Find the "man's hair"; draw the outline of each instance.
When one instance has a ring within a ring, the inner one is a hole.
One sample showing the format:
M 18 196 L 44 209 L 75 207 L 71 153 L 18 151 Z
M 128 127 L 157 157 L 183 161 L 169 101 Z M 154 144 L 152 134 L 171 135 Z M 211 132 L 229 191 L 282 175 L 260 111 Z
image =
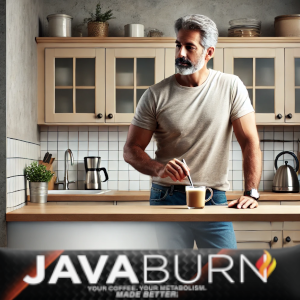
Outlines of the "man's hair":
M 176 20 L 174 27 L 175 29 L 176 35 L 177 35 L 180 29 L 191 30 L 199 31 L 200 33 L 200 43 L 202 47 L 206 50 L 210 47 L 215 47 L 217 43 L 218 37 L 218 30 L 216 24 L 209 18 L 203 15 L 198 14 L 194 14 L 192 15 L 187 15 Z

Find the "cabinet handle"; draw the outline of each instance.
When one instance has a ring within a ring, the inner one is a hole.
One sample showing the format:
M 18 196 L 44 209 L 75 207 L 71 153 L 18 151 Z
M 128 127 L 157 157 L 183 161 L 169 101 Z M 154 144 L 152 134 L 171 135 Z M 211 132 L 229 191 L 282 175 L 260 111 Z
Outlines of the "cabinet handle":
M 285 239 L 285 240 L 287 243 L 291 242 L 291 239 L 288 235 Z
M 279 119 L 283 118 L 282 117 L 282 114 L 278 114 L 277 117 Z
M 273 242 L 278 242 L 278 237 L 276 235 L 273 239 Z
M 113 117 L 113 114 L 108 114 L 107 118 L 108 117 L 110 119 L 114 118 Z
M 292 118 L 292 114 L 290 112 L 289 114 L 285 116 L 290 119 Z
M 103 116 L 100 112 L 98 115 L 97 113 L 97 118 L 101 119 Z

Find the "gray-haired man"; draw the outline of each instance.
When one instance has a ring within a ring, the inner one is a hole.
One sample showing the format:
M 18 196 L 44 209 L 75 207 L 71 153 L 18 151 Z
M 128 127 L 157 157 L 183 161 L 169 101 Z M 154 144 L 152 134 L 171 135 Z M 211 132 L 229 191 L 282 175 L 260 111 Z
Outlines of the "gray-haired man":
M 240 208 L 254 208 L 258 206 L 257 202 L 259 195 L 257 191 L 261 173 L 261 154 L 255 120 L 254 110 L 251 104 L 246 87 L 237 76 L 224 73 L 207 68 L 207 62 L 213 57 L 218 36 L 218 31 L 214 22 L 206 16 L 200 15 L 189 15 L 177 20 L 175 24 L 176 37 L 176 58 L 175 63 L 179 72 L 148 88 L 141 98 L 129 131 L 127 141 L 124 148 L 124 159 L 140 172 L 152 176 L 152 185 L 150 199 L 150 205 L 186 205 L 185 185 L 189 185 L 186 175 L 190 172 L 195 185 L 207 186 L 213 188 L 213 198 L 205 205 L 227 205 L 225 191 L 229 190 L 229 183 L 227 178 L 229 157 L 229 150 L 233 128 L 238 141 L 242 149 L 244 162 L 245 192 L 240 198 L 231 202 L 228 206 Z M 236 240 L 231 222 L 181 222 L 165 223 L 161 222 L 158 227 L 157 234 L 160 248 L 192 248 L 195 240 L 199 248 L 236 248 Z M 154 133 L 157 144 L 156 156 L 153 161 L 144 151 Z M 180 161 L 183 157 L 190 168 L 188 168 Z M 206 199 L 210 195 L 207 191 Z

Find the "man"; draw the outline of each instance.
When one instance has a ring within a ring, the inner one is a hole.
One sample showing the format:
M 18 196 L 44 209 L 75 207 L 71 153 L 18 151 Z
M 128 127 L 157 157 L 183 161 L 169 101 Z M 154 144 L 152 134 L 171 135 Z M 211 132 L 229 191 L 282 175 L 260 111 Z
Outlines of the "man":
M 242 149 L 245 184 L 245 194 L 232 202 L 227 207 L 246 208 L 254 208 L 258 206 L 257 202 L 259 195 L 257 191 L 261 174 L 261 154 L 258 135 L 255 122 L 255 116 L 246 87 L 237 76 L 220 72 L 207 68 L 207 63 L 213 56 L 218 37 L 218 31 L 214 22 L 206 16 L 200 15 L 189 15 L 179 19 L 175 22 L 176 40 L 176 56 L 175 63 L 179 72 L 148 88 L 142 96 L 129 129 L 127 141 L 124 147 L 124 159 L 141 173 L 152 176 L 152 185 L 150 199 L 150 205 L 186 205 L 185 186 L 190 184 L 186 176 L 189 172 L 195 185 L 203 185 L 213 189 L 213 197 L 205 205 L 228 205 L 225 193 L 229 188 L 229 183 L 227 179 L 229 155 L 229 150 L 233 128 L 238 141 Z M 236 240 L 231 222 L 172 222 L 168 224 L 161 222 L 157 230 L 158 241 L 161 248 L 191 248 L 196 240 L 198 248 L 236 248 Z M 156 159 L 151 159 L 144 151 L 154 133 L 157 144 Z M 184 158 L 188 167 L 180 161 Z M 209 197 L 208 190 L 205 198 Z

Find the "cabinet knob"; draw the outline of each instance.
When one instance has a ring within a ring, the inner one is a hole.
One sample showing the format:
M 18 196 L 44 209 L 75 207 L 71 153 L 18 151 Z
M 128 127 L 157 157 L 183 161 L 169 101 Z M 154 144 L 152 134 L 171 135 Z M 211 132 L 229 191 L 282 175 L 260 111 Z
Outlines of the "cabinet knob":
M 278 242 L 278 237 L 276 235 L 273 239 L 273 242 Z
M 290 112 L 289 114 L 285 116 L 290 119 L 292 118 L 292 114 Z
M 287 243 L 291 242 L 291 239 L 288 235 L 285 239 L 285 240 Z
M 98 115 L 97 113 L 97 118 L 101 119 L 103 116 L 100 112 Z
M 282 114 L 278 114 L 277 117 L 279 119 L 283 118 L 282 117 Z
M 110 119 L 114 118 L 113 117 L 113 114 L 108 114 L 107 118 L 108 117 Z

